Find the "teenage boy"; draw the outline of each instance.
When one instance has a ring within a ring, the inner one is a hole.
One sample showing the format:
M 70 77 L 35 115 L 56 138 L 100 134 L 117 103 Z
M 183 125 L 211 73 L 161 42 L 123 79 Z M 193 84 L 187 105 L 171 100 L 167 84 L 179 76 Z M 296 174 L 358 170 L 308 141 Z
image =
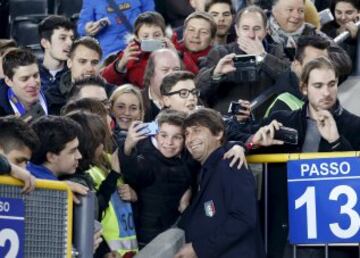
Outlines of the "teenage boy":
M 31 163 L 29 163 L 28 168 L 33 175 L 38 178 L 52 180 L 58 180 L 59 177 L 63 175 L 74 174 L 78 165 L 78 162 L 82 157 L 78 149 L 79 145 L 78 135 L 81 133 L 81 128 L 76 122 L 66 117 L 46 116 L 48 117 L 43 117 L 35 121 L 32 125 L 32 127 L 37 134 L 40 140 L 40 147 L 32 154 Z
M 166 38 L 165 33 L 166 24 L 163 17 L 158 12 L 144 12 L 136 18 L 134 26 L 134 40 L 131 41 L 123 51 L 120 51 L 115 61 L 110 64 L 102 71 L 102 75 L 108 82 L 116 85 L 120 85 L 126 83 L 130 83 L 143 89 L 144 81 L 144 72 L 151 52 L 146 52 L 140 48 L 142 40 L 159 40 L 163 41 L 167 48 L 171 46 L 170 41 Z
M 41 21 L 38 28 L 40 37 L 40 44 L 44 51 L 44 57 L 42 63 L 39 64 L 40 73 L 42 90 L 45 90 L 50 87 L 53 87 L 58 84 L 62 75 L 67 71 L 66 62 L 69 57 L 71 46 L 74 40 L 74 25 L 66 16 L 50 15 Z
M 26 186 L 22 189 L 26 191 L 31 191 L 35 186 L 33 177 L 29 172 L 24 170 L 27 164 L 31 157 L 32 152 L 36 149 L 39 144 L 39 141 L 37 136 L 30 126 L 21 119 L 14 116 L 9 116 L 0 118 L 0 154 L 4 155 L 4 156 L 8 162 L 8 169 L 1 172 L 10 172 L 10 175 L 24 181 L 25 185 Z
M 217 30 L 214 42 L 215 45 L 224 45 L 233 41 L 236 39 L 235 32 L 233 25 L 234 11 L 231 0 L 211 0 L 206 2 L 205 7 L 205 12 L 209 13 L 213 17 L 215 22 L 217 26 Z
M 3 69 L 5 77 L 5 84 L 0 87 L 0 116 L 5 116 L 11 114 L 15 114 L 18 116 L 30 115 L 33 119 L 35 113 L 37 117 L 48 113 L 47 103 L 43 95 L 40 90 L 40 79 L 39 70 L 36 58 L 29 50 L 19 49 L 15 49 L 8 52 L 3 59 Z
M 178 72 L 173 72 L 165 76 L 161 84 L 160 89 L 164 104 L 164 108 L 168 108 L 184 112 L 189 113 L 195 109 L 197 104 L 200 92 L 195 86 L 194 80 L 195 76 L 191 73 L 186 71 L 176 71 Z

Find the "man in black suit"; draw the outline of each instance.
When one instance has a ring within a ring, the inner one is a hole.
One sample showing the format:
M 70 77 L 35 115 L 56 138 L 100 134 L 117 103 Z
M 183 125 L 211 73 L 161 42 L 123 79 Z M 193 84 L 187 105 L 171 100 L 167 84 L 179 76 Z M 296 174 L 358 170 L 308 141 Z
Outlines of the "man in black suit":
M 250 258 L 256 258 L 265 257 L 260 231 L 257 210 L 256 190 L 254 176 L 243 166 L 240 171 L 230 167 L 227 161 L 222 158 L 225 152 L 223 147 L 224 139 L 224 125 L 220 114 L 210 109 L 203 108 L 197 110 L 186 118 L 184 124 L 186 140 L 185 145 L 195 160 L 199 161 L 203 165 L 199 177 L 199 187 L 192 203 L 185 212 L 179 226 L 184 227 L 187 244 L 177 253 L 176 258 L 218 258 L 222 257 L 231 258 L 245 257 Z

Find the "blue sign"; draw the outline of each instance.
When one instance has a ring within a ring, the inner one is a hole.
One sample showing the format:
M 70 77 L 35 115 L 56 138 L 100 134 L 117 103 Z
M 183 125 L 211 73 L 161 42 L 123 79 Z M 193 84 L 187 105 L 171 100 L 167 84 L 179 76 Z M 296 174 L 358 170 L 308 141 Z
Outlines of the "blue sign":
M 288 187 L 289 227 L 290 243 L 295 244 L 314 244 L 337 243 L 360 243 L 360 203 L 359 199 L 360 195 L 360 158 L 354 157 L 349 158 L 330 158 L 289 161 L 287 169 L 288 175 Z
M 0 198 L 0 257 L 10 258 L 14 257 L 19 258 L 23 258 L 24 242 L 25 221 L 24 218 L 24 202 L 22 199 L 8 198 Z

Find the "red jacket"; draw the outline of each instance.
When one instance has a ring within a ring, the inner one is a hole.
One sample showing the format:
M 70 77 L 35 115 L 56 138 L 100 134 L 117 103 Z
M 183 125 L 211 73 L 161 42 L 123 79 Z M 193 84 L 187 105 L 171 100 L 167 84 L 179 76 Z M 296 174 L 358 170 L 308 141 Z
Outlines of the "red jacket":
M 115 61 L 110 64 L 104 68 L 101 74 L 105 78 L 107 82 L 116 85 L 121 85 L 126 83 L 130 83 L 142 89 L 144 88 L 143 83 L 143 79 L 148 59 L 151 53 L 149 52 L 142 52 L 139 56 L 139 60 L 131 60 L 127 63 L 126 68 L 126 73 L 119 73 L 115 68 L 116 62 L 123 57 L 123 51 L 120 51 Z M 140 45 L 141 44 L 137 43 L 139 47 L 140 50 Z
M 196 75 L 199 71 L 199 66 L 198 68 L 199 62 L 199 58 L 207 56 L 212 47 L 211 45 L 209 46 L 205 49 L 201 51 L 197 52 L 192 52 L 186 49 L 185 45 L 183 41 L 178 41 L 177 38 L 176 33 L 172 38 L 172 40 L 181 57 L 186 70 L 191 72 L 195 74 Z

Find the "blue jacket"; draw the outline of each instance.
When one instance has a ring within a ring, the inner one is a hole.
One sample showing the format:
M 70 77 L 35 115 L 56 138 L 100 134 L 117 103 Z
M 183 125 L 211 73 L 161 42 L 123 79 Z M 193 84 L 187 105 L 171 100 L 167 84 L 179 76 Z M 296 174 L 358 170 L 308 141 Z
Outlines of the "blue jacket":
M 220 147 L 211 154 L 203 165 L 200 175 L 199 188 L 192 203 L 185 212 L 179 225 L 185 229 L 186 242 L 191 242 L 196 253 L 199 258 L 237 258 L 241 257 L 252 258 L 261 258 L 265 257 L 263 245 L 261 238 L 257 208 L 256 189 L 254 177 L 251 173 L 243 167 L 240 171 L 235 168 L 229 168 L 229 160 L 222 160 L 225 151 L 224 147 Z
M 14 114 L 14 112 L 9 102 L 7 93 L 8 91 L 8 87 L 4 80 L 5 79 L 0 79 L 0 117 Z
M 80 36 L 86 35 L 85 28 L 86 23 L 92 21 L 96 21 L 107 16 L 110 20 L 111 24 L 103 28 L 96 36 L 99 41 L 103 51 L 104 58 L 110 54 L 110 53 L 117 52 L 125 48 L 127 44 L 124 39 L 124 37 L 128 32 L 125 26 L 121 22 L 116 13 L 110 8 L 107 0 L 84 0 L 77 27 Z M 135 20 L 142 12 L 154 10 L 154 0 L 114 0 L 119 7 L 126 16 L 130 24 L 134 25 Z
M 58 179 L 49 169 L 41 165 L 36 165 L 30 162 L 27 166 L 27 168 L 33 176 L 39 179 L 51 180 L 55 180 L 57 181 Z

